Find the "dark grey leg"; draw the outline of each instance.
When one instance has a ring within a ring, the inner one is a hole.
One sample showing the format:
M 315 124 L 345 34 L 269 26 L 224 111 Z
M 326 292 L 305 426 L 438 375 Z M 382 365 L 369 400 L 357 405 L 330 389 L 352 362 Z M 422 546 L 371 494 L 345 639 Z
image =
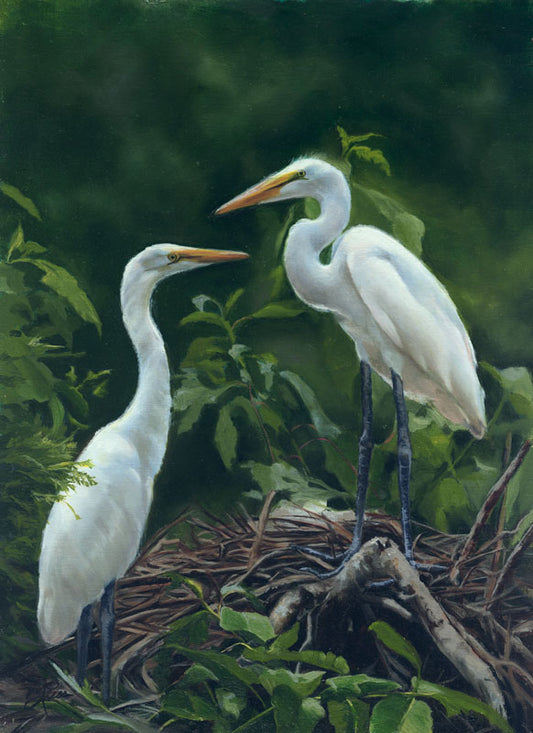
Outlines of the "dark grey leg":
M 391 370 L 393 394 L 396 407 L 397 421 L 397 439 L 398 473 L 399 492 L 401 505 L 401 522 L 403 531 L 405 556 L 410 563 L 414 565 L 410 520 L 409 490 L 412 456 L 412 452 L 409 432 L 408 417 L 401 377 L 393 370 Z
M 364 522 L 364 513 L 369 479 L 370 463 L 373 446 L 372 427 L 373 422 L 371 368 L 369 364 L 363 361 L 360 366 L 361 374 L 362 430 L 359 443 L 356 508 L 356 522 L 351 545 L 344 560 L 351 558 L 361 548 Z
M 115 619 L 114 606 L 114 599 L 115 581 L 113 581 L 106 586 L 100 605 L 101 645 L 102 657 L 102 697 L 105 705 L 109 705 L 110 689 L 111 655 L 112 651 L 114 624 Z
M 77 671 L 76 680 L 81 687 L 85 678 L 88 660 L 88 648 L 92 627 L 92 604 L 88 604 L 82 611 L 78 624 L 76 635 L 77 657 Z

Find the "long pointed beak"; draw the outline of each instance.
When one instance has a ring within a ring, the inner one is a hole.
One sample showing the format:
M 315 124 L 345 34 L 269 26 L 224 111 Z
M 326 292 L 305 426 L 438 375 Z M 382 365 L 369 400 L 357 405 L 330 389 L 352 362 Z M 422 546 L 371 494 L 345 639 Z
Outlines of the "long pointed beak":
M 267 201 L 276 197 L 282 187 L 294 179 L 294 172 L 288 172 L 290 173 L 276 174 L 267 178 L 258 184 L 248 189 L 243 193 L 235 197 L 228 202 L 216 209 L 213 213 L 215 215 L 221 215 L 243 208 L 252 206 Z
M 182 249 L 179 253 L 180 259 L 186 259 L 190 261 L 194 261 L 201 262 L 205 264 L 220 263 L 237 260 L 246 259 L 250 257 L 247 253 L 235 251 L 227 251 L 211 249 L 193 248 L 188 249 Z

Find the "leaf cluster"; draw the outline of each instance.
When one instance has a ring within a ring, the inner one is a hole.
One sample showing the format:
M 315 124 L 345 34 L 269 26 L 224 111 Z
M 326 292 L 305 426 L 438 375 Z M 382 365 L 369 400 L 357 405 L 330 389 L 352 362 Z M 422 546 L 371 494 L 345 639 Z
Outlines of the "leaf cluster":
M 398 682 L 361 673 L 352 675 L 343 657 L 306 648 L 301 643 L 299 623 L 277 636 L 268 618 L 261 613 L 235 610 L 224 604 L 217 613 L 207 607 L 175 623 L 165 643 L 166 649 L 192 662 L 179 681 L 162 696 L 159 720 L 163 730 L 181 720 L 209 722 L 213 730 L 219 733 L 261 730 L 285 733 L 296 730 L 308 733 L 316 729 L 333 729 L 337 733 L 389 733 L 393 731 L 428 733 L 433 730 L 432 708 L 441 706 L 446 717 L 464 714 L 483 716 L 496 730 L 511 733 L 510 727 L 502 717 L 486 704 L 468 695 L 428 682 L 421 677 L 421 660 L 413 646 L 385 622 L 376 620 L 370 627 L 380 643 L 409 663 L 416 670 L 409 689 L 403 689 Z M 215 623 L 227 633 L 223 649 L 194 648 L 207 642 L 210 623 Z M 221 590 L 226 597 L 237 590 L 233 587 Z
M 41 532 L 50 503 L 66 494 L 73 484 L 89 480 L 84 467 L 72 461 L 76 447 L 73 437 L 76 430 L 84 428 L 89 415 L 89 399 L 104 392 L 107 372 L 89 373 L 81 380 L 71 362 L 82 357 L 72 351 L 74 332 L 86 323 L 100 329 L 99 317 L 87 296 L 70 273 L 44 256 L 46 248 L 36 242 L 26 240 L 20 222 L 4 248 L 0 262 L 0 473 L 2 480 L 0 499 L 0 577 L 4 591 L 0 605 L 0 616 L 3 630 L 0 652 L 3 661 L 8 661 L 21 647 L 25 649 L 34 635 L 33 610 L 35 605 L 36 563 Z M 36 219 L 41 219 L 37 207 L 15 187 L 1 182 L 0 191 Z
M 274 489 L 278 492 L 278 497 L 297 501 L 332 498 L 342 495 L 340 490 L 329 485 L 321 478 L 314 476 L 302 446 L 308 443 L 332 443 L 342 430 L 324 413 L 312 388 L 297 374 L 281 367 L 274 354 L 255 351 L 247 342 L 246 332 L 258 321 L 289 319 L 293 321 L 305 312 L 305 307 L 295 301 L 280 300 L 268 303 L 251 314 L 233 320 L 232 314 L 243 291 L 239 290 L 232 294 L 224 305 L 205 295 L 198 296 L 192 300 L 196 310 L 182 319 L 181 324 L 192 336 L 179 372 L 174 378 L 173 408 L 175 415 L 175 435 L 180 436 L 190 433 L 205 443 L 207 434 L 220 462 L 222 469 L 242 477 L 243 484 L 248 485 L 246 496 L 252 507 L 261 505 L 265 494 Z

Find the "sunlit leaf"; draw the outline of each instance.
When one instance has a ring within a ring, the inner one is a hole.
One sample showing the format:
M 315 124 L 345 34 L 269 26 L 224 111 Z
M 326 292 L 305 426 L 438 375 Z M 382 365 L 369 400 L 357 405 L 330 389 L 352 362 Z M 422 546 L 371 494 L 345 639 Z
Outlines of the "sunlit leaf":
M 0 190 L 8 197 L 14 201 L 36 219 L 41 220 L 41 216 L 36 206 L 31 199 L 27 197 L 17 188 L 3 181 L 0 181 Z
M 307 310 L 306 306 L 295 300 L 289 300 L 287 301 L 279 301 L 270 303 L 251 314 L 250 318 L 259 319 L 280 319 L 296 317 Z
M 333 726 L 336 733 L 368 733 L 368 727 L 370 715 L 370 706 L 360 700 L 331 700 L 327 703 L 328 719 Z
M 371 733 L 407 733 L 431 733 L 433 729 L 432 715 L 429 706 L 422 701 L 398 695 L 392 695 L 377 703 L 372 712 L 369 729 Z
M 388 623 L 381 621 L 375 621 L 369 626 L 369 630 L 373 631 L 381 642 L 391 650 L 403 657 L 415 667 L 418 676 L 420 676 L 421 670 L 421 661 L 418 653 L 411 643 L 398 633 Z
M 319 671 L 312 671 L 301 673 L 296 673 L 284 668 L 273 669 L 267 668 L 260 673 L 259 682 L 267 691 L 271 696 L 275 689 L 281 686 L 285 686 L 289 688 L 301 699 L 311 696 L 320 683 L 325 672 Z
M 356 674 L 358 675 L 340 676 L 333 677 L 326 680 L 328 687 L 322 695 L 323 700 L 337 699 L 341 699 L 353 697 L 362 697 L 366 695 L 381 694 L 392 692 L 399 689 L 400 685 L 396 681 L 385 679 L 372 677 L 365 674 Z
M 23 247 L 24 243 L 24 236 L 22 228 L 20 224 L 19 224 L 13 234 L 10 241 L 7 256 L 7 262 L 10 262 L 13 254 Z
M 27 259 L 23 258 L 19 261 L 27 262 L 39 268 L 44 274 L 41 281 L 59 295 L 67 300 L 69 304 L 82 320 L 94 324 L 100 334 L 101 332 L 101 323 L 98 315 L 93 305 L 86 294 L 80 287 L 76 279 L 65 269 L 46 260 L 38 259 Z
M 417 695 L 433 698 L 439 702 L 444 706 L 449 717 L 463 713 L 467 714 L 471 713 L 475 713 L 486 718 L 490 724 L 504 733 L 513 733 L 512 729 L 508 722 L 497 712 L 492 707 L 480 700 L 464 693 L 421 679 L 417 683 Z
M 223 312 L 227 318 L 233 309 L 245 291 L 244 292 L 244 288 L 240 288 L 231 293 L 226 302 L 224 306 Z
M 238 612 L 226 606 L 222 608 L 220 616 L 220 626 L 225 630 L 239 633 L 246 632 L 260 641 L 265 642 L 275 637 L 275 633 L 268 617 L 254 612 Z
M 297 662 L 321 668 L 341 674 L 346 674 L 349 670 L 348 664 L 343 656 L 338 656 L 331 652 L 325 652 L 307 649 L 299 651 L 295 651 L 277 648 L 273 645 L 267 649 L 263 647 L 248 648 L 243 651 L 243 656 L 252 661 L 267 663 L 277 660 L 289 662 Z

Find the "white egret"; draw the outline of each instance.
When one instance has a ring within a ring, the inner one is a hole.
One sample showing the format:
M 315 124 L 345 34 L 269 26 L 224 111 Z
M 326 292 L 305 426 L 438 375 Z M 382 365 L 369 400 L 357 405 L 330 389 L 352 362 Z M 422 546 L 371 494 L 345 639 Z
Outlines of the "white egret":
M 414 564 L 409 514 L 409 486 L 412 456 L 404 394 L 417 401 L 431 403 L 452 423 L 463 425 L 477 438 L 482 438 L 486 428 L 483 392 L 476 373 L 476 359 L 470 339 L 446 290 L 420 261 L 391 235 L 371 226 L 358 226 L 347 229 L 351 206 L 351 193 L 346 179 L 337 168 L 318 158 L 301 158 L 216 209 L 215 214 L 223 214 L 252 205 L 308 197 L 316 199 L 320 205 L 320 215 L 315 220 L 301 219 L 290 228 L 284 253 L 284 262 L 289 281 L 299 298 L 314 309 L 333 313 L 341 327 L 353 339 L 361 365 L 362 427 L 359 449 L 355 528 L 352 543 L 340 566 L 360 549 L 372 445 L 371 369 L 392 386 L 397 416 L 398 476 L 404 546 L 407 559 Z M 331 263 L 322 264 L 318 255 L 332 242 Z
M 81 685 L 85 675 L 88 657 L 88 644 L 92 626 L 92 605 L 100 599 L 103 676 L 102 693 L 104 701 L 108 703 L 110 691 L 110 664 L 114 623 L 114 588 L 116 579 L 124 575 L 136 556 L 152 500 L 152 485 L 164 457 L 169 429 L 171 400 L 168 363 L 163 340 L 151 316 L 151 297 L 158 283 L 170 276 L 208 265 L 247 258 L 245 253 L 195 248 L 171 244 L 158 244 L 148 247 L 131 259 L 125 268 L 121 288 L 121 304 L 124 323 L 137 355 L 139 371 L 138 385 L 133 399 L 122 416 L 99 430 L 79 456 L 80 461 L 90 461 L 93 467 L 87 470 L 94 480 L 94 486 L 78 485 L 52 507 L 43 535 L 39 566 L 38 624 L 43 641 L 56 645 L 77 629 L 77 678 Z

